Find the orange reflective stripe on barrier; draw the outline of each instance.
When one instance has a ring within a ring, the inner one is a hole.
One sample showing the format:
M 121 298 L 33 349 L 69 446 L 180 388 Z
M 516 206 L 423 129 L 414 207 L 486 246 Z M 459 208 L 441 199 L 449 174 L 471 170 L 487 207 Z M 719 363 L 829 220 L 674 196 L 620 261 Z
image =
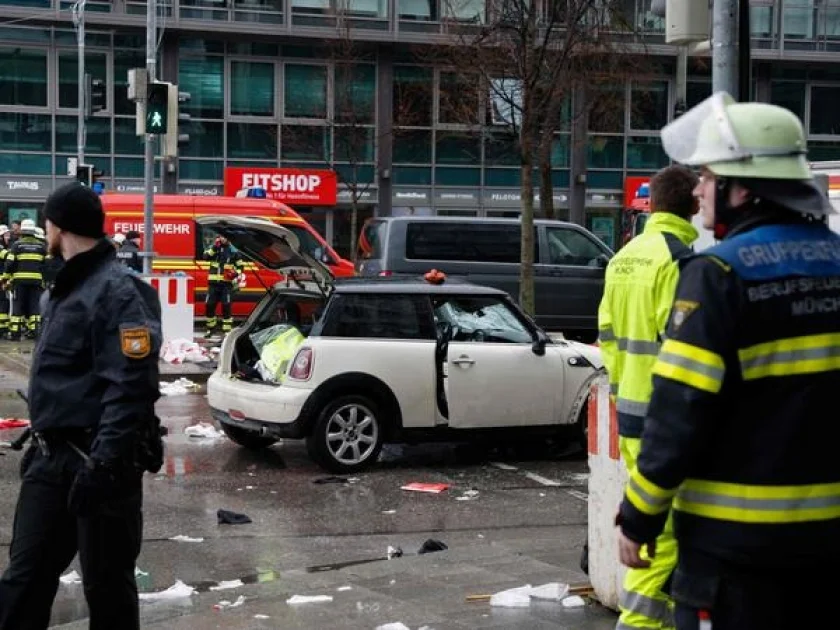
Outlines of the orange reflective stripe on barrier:
M 596 456 L 602 447 L 606 447 L 606 452 L 609 458 L 617 461 L 620 457 L 618 426 L 616 406 L 609 396 L 609 386 L 598 382 L 591 385 L 588 412 L 588 453 Z M 606 445 L 601 441 L 606 439 Z

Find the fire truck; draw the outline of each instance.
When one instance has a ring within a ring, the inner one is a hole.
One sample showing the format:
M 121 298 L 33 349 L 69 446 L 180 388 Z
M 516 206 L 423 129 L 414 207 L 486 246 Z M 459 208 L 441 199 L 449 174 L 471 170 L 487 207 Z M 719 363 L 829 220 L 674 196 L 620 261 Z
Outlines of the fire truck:
M 220 215 L 264 217 L 286 227 L 298 236 L 304 249 L 328 266 L 335 277 L 354 276 L 354 263 L 339 256 L 317 231 L 294 210 L 281 202 L 259 197 L 221 197 L 174 195 L 154 195 L 153 274 L 185 274 L 194 277 L 196 316 L 203 317 L 206 294 L 209 262 L 203 254 L 212 244 L 217 235 L 198 226 L 194 218 L 207 215 Z M 106 231 L 110 236 L 131 231 L 144 232 L 144 196 L 140 194 L 104 193 L 101 198 L 106 217 Z M 286 280 L 283 276 L 246 260 L 244 286 L 240 286 L 233 296 L 233 315 L 237 318 L 247 317 L 255 304 L 274 283 Z

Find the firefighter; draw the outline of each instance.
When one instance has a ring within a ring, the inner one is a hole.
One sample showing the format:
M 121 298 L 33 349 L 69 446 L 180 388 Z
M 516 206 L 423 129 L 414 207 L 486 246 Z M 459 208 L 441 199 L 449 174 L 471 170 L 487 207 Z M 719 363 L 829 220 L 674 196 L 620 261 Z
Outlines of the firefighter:
M 0 225 L 0 338 L 4 338 L 8 336 L 9 330 L 10 305 L 9 295 L 7 291 L 7 278 L 5 274 L 5 261 L 9 250 L 11 233 L 7 225 Z
M 13 309 L 9 329 L 9 338 L 16 341 L 23 334 L 28 338 L 34 338 L 37 334 L 40 323 L 39 301 L 43 290 L 43 271 L 46 254 L 46 246 L 44 241 L 37 238 L 35 222 L 30 219 L 24 219 L 21 224 L 21 236 L 14 244 L 6 256 L 5 273 L 10 283 L 13 296 Z
M 219 321 L 216 316 L 217 305 L 221 303 L 222 317 L 222 334 L 229 332 L 232 328 L 232 293 L 237 284 L 238 277 L 243 272 L 244 266 L 242 260 L 232 249 L 227 239 L 220 236 L 215 239 L 212 246 L 205 251 L 205 258 L 210 261 L 208 272 L 208 289 L 206 301 L 206 329 L 205 337 L 210 337 L 214 335 Z
M 699 235 L 690 220 L 699 207 L 692 193 L 698 181 L 695 173 L 684 166 L 669 166 L 655 175 L 651 182 L 651 214 L 642 234 L 634 238 L 613 257 L 606 270 L 604 295 L 599 308 L 599 343 L 617 410 L 620 452 L 628 472 L 634 468 L 640 447 L 644 420 L 652 389 L 651 374 L 665 330 L 673 301 L 678 277 L 677 260 L 691 253 L 691 245 Z M 616 630 L 673 628 L 673 602 L 662 590 L 676 563 L 676 544 L 670 518 L 657 541 L 657 555 L 648 569 L 631 569 L 625 574 L 623 591 L 619 602 L 621 613 Z
M 726 93 L 717 93 L 662 129 L 663 149 L 673 161 L 702 169 L 696 192 L 703 222 L 723 242 L 684 260 L 665 339 L 653 370 L 654 384 L 636 468 L 631 473 L 617 519 L 620 560 L 632 569 L 648 566 L 642 547 L 651 555 L 672 507 L 679 555 L 671 586 L 677 629 L 731 630 L 836 627 L 833 598 L 840 587 L 840 470 L 835 459 L 840 430 L 835 411 L 840 382 L 840 237 L 825 225 L 832 210 L 826 195 L 816 187 L 806 159 L 806 141 L 801 121 L 787 109 L 763 103 L 735 103 Z M 806 593 L 791 588 L 799 577 L 810 577 Z
M 132 230 L 125 235 L 117 252 L 117 259 L 123 264 L 137 273 L 142 273 L 143 268 L 142 261 L 140 257 L 140 242 L 141 236 L 139 232 Z

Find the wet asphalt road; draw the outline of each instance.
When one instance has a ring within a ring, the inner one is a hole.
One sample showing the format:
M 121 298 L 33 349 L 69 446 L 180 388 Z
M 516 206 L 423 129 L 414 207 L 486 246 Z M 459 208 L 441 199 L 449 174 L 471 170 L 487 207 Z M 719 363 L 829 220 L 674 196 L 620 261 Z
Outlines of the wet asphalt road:
M 527 609 L 498 609 L 483 603 L 464 603 L 465 594 L 489 594 L 510 587 L 554 581 L 586 583 L 578 567 L 579 550 L 586 536 L 586 462 L 579 452 L 481 451 L 451 444 L 385 448 L 381 464 L 343 484 L 315 484 L 315 480 L 329 475 L 308 460 L 303 443 L 292 441 L 252 453 L 225 439 L 196 439 L 185 436 L 185 427 L 210 419 L 204 395 L 200 393 L 162 398 L 157 411 L 169 429 L 165 469 L 145 478 L 144 543 L 138 563 L 138 585 L 142 592 L 161 591 L 181 580 L 200 591 L 190 597 L 142 604 L 143 628 L 263 628 L 362 629 L 400 620 L 413 630 L 425 625 L 436 630 L 474 628 L 573 628 L 603 630 L 614 627 L 615 615 L 596 606 L 567 611 L 557 604 L 539 604 Z M 0 568 L 4 568 L 18 486 L 16 452 L 0 456 Z M 86 607 L 80 585 L 61 585 L 53 611 L 53 623 L 69 629 L 85 628 Z M 26 409 L 12 391 L 26 382 L 11 372 L 0 372 L 0 417 L 26 416 Z M 413 493 L 399 489 L 409 481 L 444 482 L 451 487 L 440 495 Z M 249 515 L 253 524 L 217 525 L 216 511 L 221 508 Z M 294 595 L 328 594 L 333 602 L 290 607 L 285 600 Z M 420 556 L 415 553 L 430 536 L 448 544 L 448 551 Z M 213 609 L 221 600 L 235 601 L 242 594 L 246 599 L 244 605 L 220 611 Z M 210 590 L 220 582 L 241 579 L 245 585 L 229 590 Z M 403 548 L 404 557 L 386 560 L 388 546 Z M 170 540 L 177 535 L 203 539 L 202 543 Z M 14 438 L 19 431 L 5 430 L 0 439 Z M 479 492 L 475 498 L 463 499 L 470 489 Z

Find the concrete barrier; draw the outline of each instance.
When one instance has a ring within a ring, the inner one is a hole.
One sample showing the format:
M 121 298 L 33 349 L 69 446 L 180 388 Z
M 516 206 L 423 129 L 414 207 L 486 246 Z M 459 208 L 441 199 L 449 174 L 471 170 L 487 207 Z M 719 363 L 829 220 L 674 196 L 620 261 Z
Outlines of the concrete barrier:
M 601 376 L 592 385 L 588 411 L 588 459 L 590 471 L 589 484 L 588 521 L 589 577 L 596 595 L 602 604 L 616 610 L 626 569 L 619 563 L 614 521 L 622 498 L 627 476 L 624 465 L 620 458 L 617 418 L 615 407 L 609 396 L 609 384 L 606 376 Z
M 143 276 L 158 292 L 161 306 L 163 343 L 176 339 L 186 339 L 192 341 L 194 337 L 194 320 L 195 316 L 194 293 L 194 279 L 189 276 L 159 275 Z

